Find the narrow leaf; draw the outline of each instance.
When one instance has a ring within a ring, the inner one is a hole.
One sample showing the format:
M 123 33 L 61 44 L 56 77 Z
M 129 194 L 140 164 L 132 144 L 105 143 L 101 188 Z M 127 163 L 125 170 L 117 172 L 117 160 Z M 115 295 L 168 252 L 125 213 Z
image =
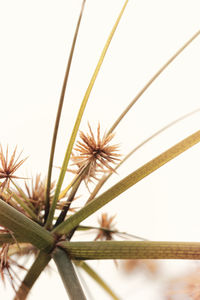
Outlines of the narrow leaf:
M 85 219 L 99 209 L 122 193 L 141 180 L 162 166 L 182 153 L 200 141 L 200 131 L 198 131 L 186 138 L 158 156 L 130 174 L 113 186 L 98 197 L 93 200 L 84 207 L 61 224 L 53 232 L 58 232 L 63 234 L 69 232 L 82 222 Z
M 200 242 L 173 242 L 131 241 L 99 241 L 97 242 L 60 242 L 59 246 L 66 250 L 68 254 L 72 259 L 79 260 L 109 259 L 194 259 L 200 259 Z

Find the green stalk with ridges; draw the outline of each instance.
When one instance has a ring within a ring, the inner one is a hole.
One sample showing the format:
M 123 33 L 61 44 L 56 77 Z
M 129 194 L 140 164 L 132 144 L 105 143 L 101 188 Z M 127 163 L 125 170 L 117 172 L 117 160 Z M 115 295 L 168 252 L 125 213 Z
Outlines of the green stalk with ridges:
M 92 242 L 60 242 L 58 245 L 63 248 L 67 252 L 71 259 L 78 260 L 86 260 L 109 259 L 185 259 L 200 260 L 200 242 L 180 242 L 140 241 L 100 241 L 96 242 Z

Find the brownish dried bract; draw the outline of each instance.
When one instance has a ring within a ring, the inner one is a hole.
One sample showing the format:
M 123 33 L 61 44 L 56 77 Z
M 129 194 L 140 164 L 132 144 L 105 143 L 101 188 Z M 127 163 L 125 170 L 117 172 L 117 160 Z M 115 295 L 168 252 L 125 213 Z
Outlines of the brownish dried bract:
M 96 240 L 112 240 L 114 232 L 111 231 L 115 231 L 113 221 L 115 217 L 116 216 L 108 217 L 107 213 L 103 213 L 98 221 L 101 228 L 98 233 L 95 239 Z
M 0 170 L 0 179 L 5 179 L 1 184 L 1 190 L 3 190 L 7 184 L 8 187 L 11 179 L 17 179 L 21 178 L 14 175 L 14 174 L 19 167 L 23 164 L 26 159 L 26 158 L 22 160 L 19 161 L 19 160 L 21 153 L 19 154 L 17 158 L 15 158 L 16 154 L 17 147 L 15 148 L 13 154 L 12 154 L 9 162 L 8 158 L 8 146 L 6 150 L 6 155 L 4 155 L 2 146 L 0 144 L 0 161 L 1 165 Z
M 114 170 L 111 164 L 116 164 L 116 161 L 119 161 L 120 154 L 118 154 L 118 145 L 109 145 L 110 142 L 115 134 L 111 134 L 107 135 L 105 133 L 101 140 L 100 133 L 100 124 L 98 124 L 97 133 L 97 137 L 96 140 L 89 124 L 88 125 L 90 133 L 86 134 L 81 131 L 80 134 L 81 141 L 78 142 L 74 150 L 78 153 L 72 155 L 72 160 L 74 161 L 74 165 L 77 165 L 79 168 L 79 172 L 88 166 L 87 177 L 95 177 L 95 173 L 100 171 L 101 172 L 107 170 L 114 172 Z
M 184 299 L 199 300 L 200 298 L 200 267 L 199 267 L 194 271 L 193 271 L 189 274 L 183 277 L 181 277 L 175 280 L 171 281 L 166 297 L 167 300 Z

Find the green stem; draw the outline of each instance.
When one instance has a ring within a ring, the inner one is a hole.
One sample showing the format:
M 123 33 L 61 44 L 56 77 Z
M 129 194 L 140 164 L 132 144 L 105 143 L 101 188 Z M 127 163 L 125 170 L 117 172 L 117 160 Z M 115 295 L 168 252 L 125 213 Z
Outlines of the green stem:
M 111 289 L 101 277 L 92 269 L 89 265 L 82 261 L 74 261 L 75 265 L 79 266 L 80 267 L 92 278 L 112 297 L 112 299 L 116 300 L 120 300 L 119 299 Z
M 48 264 L 51 259 L 51 256 L 48 254 L 43 252 L 39 252 L 33 264 L 29 270 L 17 292 L 15 297 L 14 300 L 25 300 L 32 287 L 38 278 L 41 273 Z
M 65 251 L 61 250 L 63 249 L 56 248 L 52 256 L 56 264 L 61 277 L 66 290 L 71 300 L 86 300 L 86 298 L 84 294 L 73 266 L 71 261 Z
M 23 239 L 37 247 L 39 249 L 45 249 L 45 251 L 50 251 L 54 244 L 54 239 L 49 232 L 27 217 L 0 199 L 0 225 L 12 231 L 14 235 L 18 236 L 19 238 L 23 238 Z
M 59 104 L 57 114 L 54 130 L 52 142 L 50 157 L 49 164 L 47 179 L 46 195 L 45 214 L 45 220 L 47 219 L 49 211 L 50 205 L 50 197 L 51 181 L 53 162 L 55 149 L 58 131 L 61 115 L 64 99 L 67 83 L 68 81 L 71 64 L 77 38 L 81 20 L 86 0 L 83 0 L 81 10 L 77 24 L 74 36 L 70 53 L 67 66 L 63 84 L 61 92 Z
M 72 259 L 77 260 L 85 260 L 108 259 L 187 259 L 200 260 L 200 242 L 163 242 L 141 241 L 99 241 L 97 242 L 61 242 L 57 244 L 65 250 Z

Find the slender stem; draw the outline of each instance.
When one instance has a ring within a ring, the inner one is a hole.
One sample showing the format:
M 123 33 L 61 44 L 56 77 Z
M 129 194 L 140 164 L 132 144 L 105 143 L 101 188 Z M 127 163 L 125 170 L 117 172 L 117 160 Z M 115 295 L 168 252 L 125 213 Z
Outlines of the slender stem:
M 97 242 L 60 242 L 58 245 L 67 251 L 68 255 L 73 259 L 78 260 L 85 260 L 108 259 L 194 259 L 192 260 L 200 259 L 200 242 L 163 242 L 141 241 L 99 241 Z
M 50 197 L 51 181 L 53 162 L 55 149 L 58 131 L 61 115 L 64 99 L 66 88 L 69 76 L 70 69 L 77 38 L 81 20 L 86 0 L 83 0 L 81 10 L 77 24 L 74 36 L 70 53 L 68 61 L 65 75 L 61 92 L 59 104 L 57 114 L 54 130 L 52 142 L 50 157 L 49 164 L 47 179 L 46 195 L 45 214 L 45 220 L 47 219 L 49 211 L 50 205 Z
M 81 182 L 81 178 L 79 178 L 79 179 L 74 185 L 72 188 L 72 189 L 69 196 L 66 204 L 62 210 L 59 216 L 58 217 L 56 222 L 54 228 L 64 221 L 64 220 L 69 209 L 73 200 L 74 200 L 75 195 L 79 187 Z
M 131 102 L 122 113 L 115 122 L 110 129 L 107 134 L 109 135 L 112 131 L 113 132 L 119 123 L 131 108 L 150 86 L 164 70 L 168 67 L 170 63 L 172 63 L 175 59 L 195 38 L 197 38 L 200 33 L 200 30 L 199 30 L 173 55 L 155 74 L 146 84 L 139 92 Z
M 77 191 L 82 181 L 86 175 L 90 167 L 90 163 L 89 163 L 80 171 L 81 172 L 77 174 L 74 179 L 71 183 L 67 188 L 70 186 L 72 187 L 72 189 L 70 193 L 68 198 L 67 203 L 63 208 L 58 218 L 57 219 L 56 223 L 54 227 L 54 228 L 56 227 L 63 222 L 70 207 L 72 202 L 73 201 Z M 66 188 L 61 194 L 63 195 L 64 192 L 66 192 Z
M 33 264 L 29 270 L 17 292 L 15 297 L 14 300 L 25 300 L 27 297 L 30 290 L 41 273 L 47 265 L 51 259 L 51 256 L 48 254 L 43 252 L 39 252 Z
M 66 252 L 61 249 L 57 248 L 56 248 L 52 256 L 56 264 L 66 290 L 71 300 L 86 300 L 86 298 L 84 294 L 75 271 L 73 265 Z

